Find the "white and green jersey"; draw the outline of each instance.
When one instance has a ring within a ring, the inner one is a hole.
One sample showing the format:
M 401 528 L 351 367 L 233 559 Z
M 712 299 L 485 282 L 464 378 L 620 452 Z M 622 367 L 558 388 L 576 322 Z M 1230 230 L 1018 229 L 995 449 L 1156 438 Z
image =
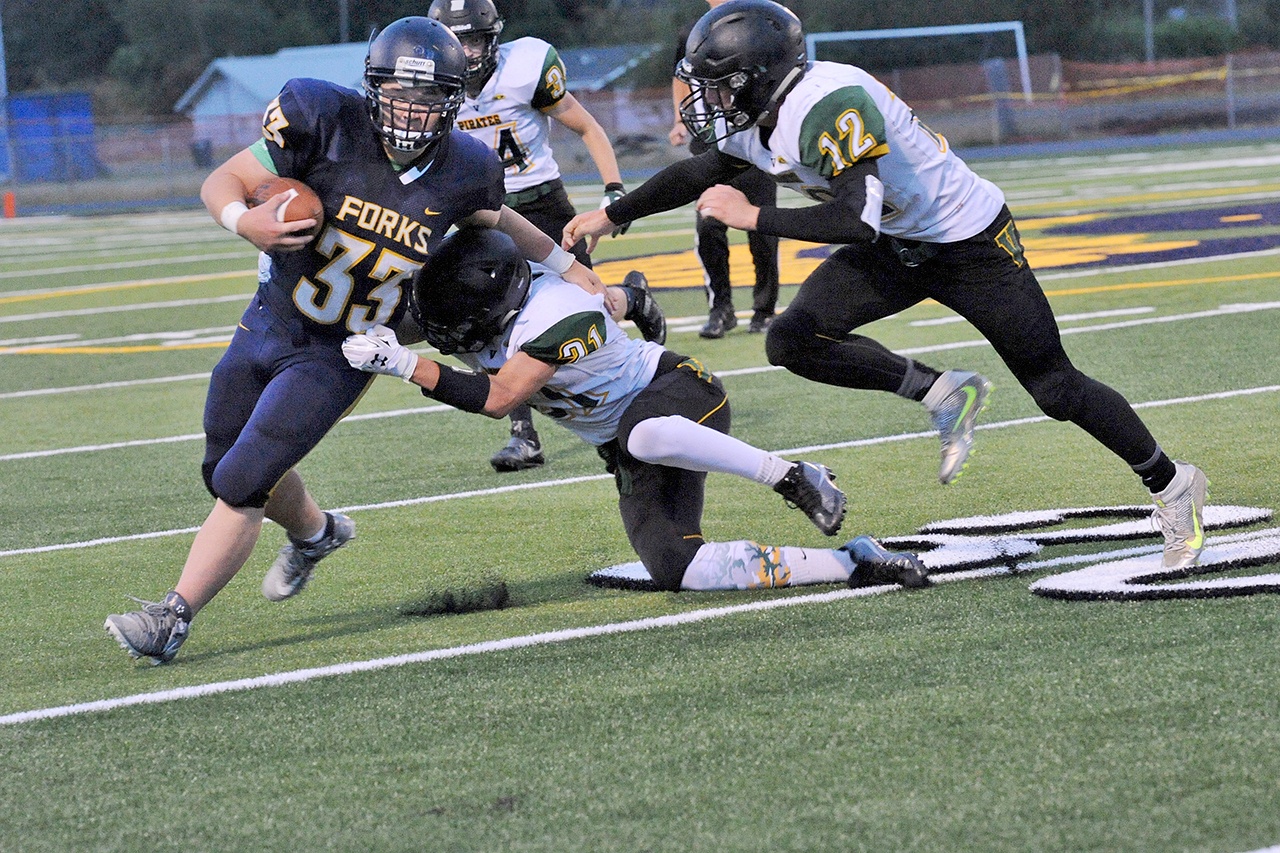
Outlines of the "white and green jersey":
M 767 149 L 761 142 L 759 126 L 724 138 L 717 144 L 724 153 L 749 162 L 773 176 L 778 183 L 819 201 L 831 198 L 830 179 L 860 160 L 877 157 L 878 174 L 884 186 L 884 210 L 880 229 L 889 235 L 928 242 L 953 242 L 970 238 L 990 225 L 1005 203 L 999 187 L 975 174 L 951 149 L 946 139 L 920 122 L 912 110 L 872 75 L 855 66 L 829 62 L 810 62 L 802 79 L 784 99 Z
M 610 317 L 599 294 L 590 294 L 535 263 L 530 293 L 518 315 L 501 336 L 477 353 L 460 353 L 455 355 L 473 370 L 494 373 L 520 351 L 540 361 L 555 365 L 555 372 L 541 390 L 530 398 L 529 403 L 591 444 L 599 446 L 614 438 L 622 415 L 638 393 L 651 383 L 664 348 L 658 344 L 630 338 Z
M 513 193 L 559 177 L 560 171 L 552 153 L 549 136 L 549 118 L 543 111 L 551 108 L 567 94 L 565 68 L 554 47 L 541 39 L 526 37 L 499 45 L 497 66 L 476 98 L 468 96 L 456 119 L 456 127 L 483 142 L 496 151 L 504 166 L 506 193 Z

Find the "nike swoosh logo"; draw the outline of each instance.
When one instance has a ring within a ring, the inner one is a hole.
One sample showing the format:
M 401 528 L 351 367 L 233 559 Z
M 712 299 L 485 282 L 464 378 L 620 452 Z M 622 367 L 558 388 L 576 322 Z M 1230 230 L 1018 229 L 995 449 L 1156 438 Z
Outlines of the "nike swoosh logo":
M 423 209 L 426 216 L 434 216 L 441 215 L 441 212 L 435 211 L 428 207 Z
M 1193 550 L 1198 550 L 1203 547 L 1204 539 L 1199 513 L 1195 512 L 1193 506 L 1193 522 L 1195 534 L 1187 543 L 1188 547 Z
M 965 404 L 957 418 L 957 422 L 962 421 L 972 407 L 976 399 L 977 393 L 977 389 L 972 386 L 964 386 L 962 390 L 965 392 L 967 398 Z

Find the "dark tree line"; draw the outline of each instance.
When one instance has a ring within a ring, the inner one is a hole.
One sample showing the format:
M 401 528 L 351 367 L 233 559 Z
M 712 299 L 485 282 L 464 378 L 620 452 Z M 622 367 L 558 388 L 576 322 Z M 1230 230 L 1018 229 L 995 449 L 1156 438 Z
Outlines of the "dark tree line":
M 214 58 L 271 53 L 283 47 L 339 42 L 341 0 L 0 0 L 9 92 L 81 90 L 92 91 L 100 117 L 167 116 L 176 100 Z M 1031 53 L 1057 53 L 1070 60 L 1137 61 L 1144 57 L 1143 0 L 1077 0 L 1071 3 L 1044 3 L 1027 0 L 898 0 L 893 4 L 845 0 L 787 0 L 811 32 L 1022 20 Z M 669 45 L 682 24 L 707 10 L 700 0 L 497 0 L 508 26 L 503 38 L 536 34 L 561 47 L 652 41 Z M 1158 57 L 1213 55 L 1255 46 L 1280 47 L 1280 0 L 1235 0 L 1239 24 L 1233 30 L 1223 17 L 1226 0 L 1157 0 L 1155 34 Z M 923 63 L 965 62 L 1010 53 L 1007 42 L 979 38 L 881 43 L 847 58 L 874 69 Z M 373 28 L 406 15 L 425 13 L 430 0 L 346 0 L 348 38 L 362 42 Z M 663 83 L 668 50 L 641 73 L 647 83 Z

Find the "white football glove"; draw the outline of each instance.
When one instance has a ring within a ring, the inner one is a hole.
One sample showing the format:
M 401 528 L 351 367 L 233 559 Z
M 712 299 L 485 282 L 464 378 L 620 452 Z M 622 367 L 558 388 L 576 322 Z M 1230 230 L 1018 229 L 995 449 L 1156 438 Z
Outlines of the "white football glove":
M 420 357 L 399 343 L 393 330 L 383 325 L 376 325 L 366 333 L 351 335 L 342 343 L 342 351 L 350 364 L 361 371 L 401 377 L 406 383 L 410 381 Z

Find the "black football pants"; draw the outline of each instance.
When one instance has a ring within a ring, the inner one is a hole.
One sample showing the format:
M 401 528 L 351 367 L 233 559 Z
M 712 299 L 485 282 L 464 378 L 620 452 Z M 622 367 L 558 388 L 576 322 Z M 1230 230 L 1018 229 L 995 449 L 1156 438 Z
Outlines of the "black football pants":
M 1075 423 L 1131 466 L 1147 463 L 1158 449 L 1155 439 L 1122 395 L 1079 371 L 1064 351 L 1052 309 L 1025 259 L 1015 223 L 1005 207 L 988 228 L 966 241 L 925 246 L 935 252 L 913 268 L 901 263 L 893 240 L 883 235 L 874 243 L 842 246 L 807 278 L 786 310 L 769 328 L 766 349 L 770 362 L 812 380 L 831 385 L 896 392 L 901 388 L 910 361 L 866 337 L 849 332 L 931 297 L 969 321 L 985 337 L 1047 416 Z
M 705 274 L 710 307 L 714 310 L 730 310 L 733 305 L 729 264 L 728 226 L 715 219 L 698 215 L 696 219 L 696 249 Z M 748 243 L 755 271 L 752 307 L 756 316 L 772 316 L 776 308 L 779 290 L 778 237 L 750 231 L 748 235 Z M 742 191 L 754 206 L 775 206 L 777 198 L 777 186 L 771 178 L 759 169 L 750 168 L 734 179 L 730 185 Z

